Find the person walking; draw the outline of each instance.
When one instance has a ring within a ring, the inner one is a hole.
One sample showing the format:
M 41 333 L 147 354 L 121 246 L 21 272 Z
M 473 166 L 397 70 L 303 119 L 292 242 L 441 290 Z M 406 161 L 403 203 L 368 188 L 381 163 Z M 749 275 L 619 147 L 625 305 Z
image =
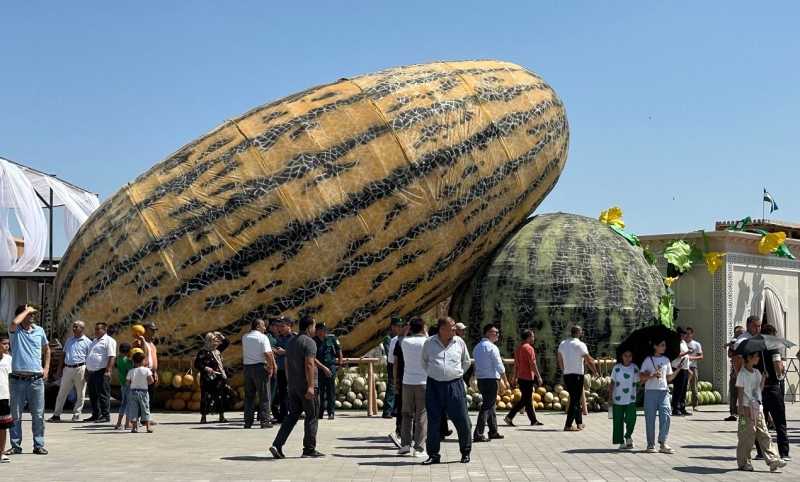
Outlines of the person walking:
M 95 339 L 92 343 L 86 359 L 86 366 L 85 379 L 88 383 L 88 389 L 92 412 L 91 417 L 83 420 L 87 422 L 106 423 L 110 422 L 110 383 L 111 371 L 115 366 L 117 347 L 116 341 L 107 334 L 107 323 L 100 322 L 95 324 Z
M 564 431 L 581 431 L 585 426 L 582 419 L 583 415 L 581 404 L 581 398 L 584 388 L 584 365 L 588 365 L 594 376 L 599 376 L 593 359 L 589 354 L 588 349 L 584 343 L 580 341 L 582 334 L 582 328 L 578 325 L 574 325 L 571 329 L 569 338 L 561 342 L 558 349 L 558 359 L 559 367 L 563 374 L 564 382 L 569 395 L 569 401 Z M 577 425 L 572 427 L 573 421 Z
M 631 351 L 626 349 L 618 350 L 617 357 L 617 363 L 611 370 L 611 381 L 607 401 L 608 405 L 612 407 L 613 426 L 612 437 L 612 443 L 617 444 L 620 450 L 630 450 L 635 447 L 632 436 L 636 421 L 636 403 L 637 387 L 639 379 L 639 368 L 632 361 L 633 355 Z
M 464 340 L 454 334 L 455 321 L 449 317 L 441 317 L 438 321 L 438 334 L 427 339 L 422 350 L 421 365 L 427 374 L 426 385 L 426 407 L 428 427 L 434 428 L 440 426 L 442 415 L 447 414 L 457 430 L 462 463 L 469 463 L 472 444 L 471 435 L 472 425 L 467 411 L 466 392 L 462 377 L 471 362 L 469 353 Z M 428 459 L 424 460 L 423 465 L 440 464 L 440 448 L 441 440 L 436 430 L 428 430 L 427 443 Z
M 208 332 L 204 338 L 204 347 L 199 350 L 194 362 L 194 367 L 197 371 L 200 378 L 200 386 L 201 398 L 200 411 L 201 415 L 200 424 L 207 424 L 207 414 L 218 413 L 220 423 L 228 422 L 224 415 L 225 410 L 224 391 L 227 386 L 227 374 L 223 365 L 222 353 L 230 346 L 230 341 L 219 332 Z
M 515 381 L 520 390 L 521 396 L 512 409 L 504 418 L 505 423 L 511 426 L 515 426 L 513 422 L 514 417 L 524 408 L 526 414 L 532 426 L 540 426 L 544 424 L 537 419 L 536 412 L 533 406 L 532 400 L 534 385 L 534 381 L 538 379 L 539 385 L 543 384 L 536 360 L 536 356 L 534 348 L 535 335 L 532 330 L 526 329 L 521 332 L 522 342 L 514 351 L 514 371 Z
M 639 379 L 645 382 L 644 399 L 644 407 L 646 427 L 647 453 L 655 453 L 655 420 L 657 414 L 659 419 L 659 430 L 658 437 L 659 447 L 658 452 L 673 455 L 674 451 L 667 443 L 671 419 L 671 408 L 669 400 L 668 384 L 677 376 L 677 371 L 673 371 L 670 360 L 663 354 L 666 350 L 666 342 L 662 339 L 652 340 L 652 354 L 645 359 L 640 368 Z M 677 368 L 682 371 L 682 359 Z
M 784 369 L 779 349 L 772 349 L 759 353 L 767 376 L 762 392 L 763 411 L 765 416 L 770 415 L 776 432 L 778 453 L 781 459 L 788 461 L 792 460 L 789 454 L 790 446 L 787 430 L 786 413 L 784 394 L 781 384 L 781 379 L 784 375 Z M 763 335 L 777 336 L 777 329 L 771 325 L 764 325 L 761 331 Z M 761 446 L 757 445 L 760 453 Z
M 473 350 L 475 373 L 478 389 L 482 397 L 481 405 L 473 435 L 473 442 L 487 442 L 493 439 L 503 439 L 504 437 L 498 430 L 496 415 L 496 398 L 499 386 L 498 380 L 502 380 L 505 385 L 511 387 L 505 372 L 505 367 L 498 348 L 495 344 L 499 338 L 500 332 L 498 326 L 490 323 L 483 327 L 483 337 Z M 484 434 L 484 429 L 488 424 L 488 439 Z
M 285 350 L 290 340 L 297 336 L 291 329 L 293 324 L 291 318 L 287 316 L 283 316 L 277 319 L 278 333 L 276 342 L 276 346 L 273 350 L 277 369 L 277 400 L 276 404 L 279 410 L 275 415 L 277 423 L 282 423 L 289 409 L 288 404 L 288 386 L 287 375 L 285 367 Z
M 396 416 L 395 405 L 395 381 L 393 375 L 393 357 L 391 344 L 392 340 L 398 336 L 403 326 L 402 318 L 397 317 L 390 317 L 390 333 L 386 335 L 382 343 L 382 347 L 387 359 L 387 388 L 384 401 L 382 418 L 388 419 Z
M 689 357 L 689 367 L 691 375 L 689 384 L 691 389 L 691 404 L 693 412 L 698 410 L 699 397 L 698 384 L 699 379 L 698 362 L 703 360 L 704 358 L 701 344 L 693 339 L 693 328 L 689 327 L 686 327 L 685 341 L 690 352 Z
M 67 339 L 64 344 L 62 355 L 59 359 L 59 365 L 55 377 L 61 381 L 53 413 L 49 420 L 53 422 L 61 422 L 60 416 L 68 396 L 74 386 L 76 393 L 76 401 L 73 407 L 72 422 L 80 421 L 85 395 L 86 386 L 84 380 L 86 359 L 92 341 L 84 335 L 85 325 L 83 321 L 78 320 L 72 323 L 73 336 Z
M 242 337 L 243 365 L 243 373 L 245 393 L 244 414 L 244 428 L 251 428 L 254 422 L 255 402 L 256 394 L 259 398 L 258 411 L 261 428 L 273 428 L 270 416 L 270 401 L 269 394 L 270 372 L 276 370 L 276 364 L 273 357 L 273 350 L 265 333 L 266 325 L 263 319 L 256 319 L 251 324 L 251 331 Z
M 413 441 L 413 457 L 426 457 L 425 442 L 427 435 L 427 416 L 425 403 L 426 393 L 427 374 L 422 367 L 422 351 L 427 338 L 425 331 L 425 323 L 420 317 L 413 317 L 409 320 L 408 327 L 409 334 L 400 337 L 394 352 L 394 366 L 395 378 L 402 388 L 399 392 L 402 396 L 402 424 L 399 455 L 411 454 Z
M 328 419 L 333 421 L 335 417 L 335 381 L 337 368 L 341 368 L 343 363 L 342 349 L 340 344 L 335 335 L 329 333 L 328 326 L 324 323 L 317 323 L 315 329 L 315 335 L 314 339 L 317 347 L 317 360 L 329 370 L 330 375 L 324 371 L 318 373 L 319 379 L 319 413 L 318 418 L 322 419 L 324 415 L 325 407 L 327 407 Z M 324 403 L 327 396 L 327 405 Z
M 14 318 L 8 328 L 11 352 L 13 353 L 11 374 L 9 374 L 10 404 L 13 426 L 10 431 L 11 447 L 5 451 L 5 455 L 14 455 L 22 453 L 22 413 L 27 402 L 32 418 L 33 446 L 33 454 L 47 455 L 48 451 L 44 447 L 45 422 L 44 417 L 44 385 L 49 373 L 50 355 L 49 342 L 43 329 L 35 323 L 36 308 L 26 305 L 16 307 Z
M 288 385 L 289 411 L 269 450 L 275 459 L 285 459 L 282 449 L 298 421 L 301 413 L 305 413 L 304 432 L 302 458 L 322 458 L 326 455 L 316 450 L 316 442 L 318 423 L 319 400 L 317 395 L 318 385 L 318 377 L 316 361 L 316 344 L 313 339 L 316 322 L 314 318 L 305 314 L 299 321 L 299 334 L 290 339 L 286 347 L 285 360 L 285 367 Z
M 677 357 L 671 362 L 673 370 L 677 372 L 673 382 L 673 391 L 671 401 L 672 416 L 689 416 L 693 415 L 686 410 L 686 394 L 688 385 L 690 358 L 691 352 L 686 342 L 686 329 L 682 326 L 676 326 L 676 332 L 681 336 L 680 347 L 680 351 Z M 680 364 L 681 369 L 677 369 Z

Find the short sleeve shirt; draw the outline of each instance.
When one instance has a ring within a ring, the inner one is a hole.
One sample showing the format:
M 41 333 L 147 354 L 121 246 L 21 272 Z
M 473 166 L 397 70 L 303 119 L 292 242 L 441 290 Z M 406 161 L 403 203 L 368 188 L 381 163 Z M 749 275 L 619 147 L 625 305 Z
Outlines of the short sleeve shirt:
M 518 379 L 529 380 L 533 380 L 533 374 L 531 368 L 531 361 L 536 359 L 534 348 L 528 343 L 523 343 L 514 350 L 514 358 L 517 371 L 514 376 Z
M 264 334 L 256 330 L 253 330 L 242 337 L 243 361 L 244 366 L 245 365 L 265 364 L 264 354 L 272 351 L 268 337 Z
M 77 365 L 85 362 L 91 345 L 91 340 L 85 336 L 81 336 L 79 339 L 72 336 L 65 341 L 63 349 L 64 355 L 64 361 L 65 365 Z
M 754 368 L 752 372 L 743 367 L 739 372 L 736 382 L 736 387 L 743 387 L 743 405 L 746 406 L 753 402 L 761 403 L 761 391 L 760 387 L 761 377 L 761 372 L 757 369 Z
M 695 350 L 690 355 L 690 357 L 701 355 L 703 353 L 701 344 L 695 340 L 690 341 L 687 345 L 690 350 Z M 690 360 L 690 368 L 697 368 L 698 364 L 697 360 Z
M 132 369 L 133 363 L 131 359 L 126 356 L 118 356 L 115 362 L 117 370 L 118 378 L 120 382 L 124 384 L 123 380 L 127 380 L 127 376 L 128 372 Z
M 612 395 L 613 403 L 619 405 L 626 405 L 636 402 L 636 389 L 639 379 L 639 369 L 636 365 L 632 363 L 627 367 L 618 363 L 612 369 L 611 374 L 611 378 L 614 382 L 614 387 Z
M 303 333 L 291 338 L 287 345 L 285 359 L 286 367 L 289 372 L 287 379 L 287 387 L 289 391 L 307 390 L 308 385 L 305 373 L 306 357 L 316 358 L 317 348 L 316 344 L 312 338 L 306 334 Z M 313 370 L 314 372 L 314 388 L 318 387 L 318 375 L 316 365 Z
M 96 371 L 107 368 L 108 364 L 109 358 L 116 356 L 117 349 L 115 340 L 107 334 L 106 334 L 93 341 L 86 359 L 86 369 L 89 371 Z
M 649 356 L 651 357 L 646 357 L 641 367 L 641 371 L 653 374 L 658 371 L 660 371 L 660 378 L 653 378 L 645 381 L 645 390 L 668 390 L 668 384 L 667 377 L 673 373 L 672 367 L 669 359 L 665 356 L 655 357 Z
M 585 344 L 575 337 L 570 337 L 559 345 L 558 353 L 561 353 L 564 365 L 564 374 L 573 374 L 584 375 L 584 361 L 583 356 L 588 354 L 588 350 Z
M 126 376 L 126 379 L 131 381 L 130 388 L 133 389 L 141 389 L 146 390 L 148 387 L 148 383 L 147 378 L 152 375 L 152 371 L 148 368 L 143 366 L 139 366 L 141 367 L 134 368 L 129 371 Z
M 12 361 L 12 372 L 30 372 L 37 373 L 42 372 L 43 368 L 42 363 L 42 347 L 48 344 L 49 342 L 43 329 L 39 326 L 34 324 L 30 332 L 24 330 L 21 325 L 18 325 L 16 331 L 9 333 L 9 339 L 11 351 L 14 355 Z
M 338 359 L 338 351 L 342 348 L 335 335 L 329 334 L 322 341 L 318 337 L 314 337 L 314 340 L 317 346 L 317 359 L 324 365 L 329 367 L 335 365 Z
M 10 399 L 9 376 L 12 370 L 12 356 L 7 353 L 5 353 L 0 361 L 0 400 L 6 400 Z

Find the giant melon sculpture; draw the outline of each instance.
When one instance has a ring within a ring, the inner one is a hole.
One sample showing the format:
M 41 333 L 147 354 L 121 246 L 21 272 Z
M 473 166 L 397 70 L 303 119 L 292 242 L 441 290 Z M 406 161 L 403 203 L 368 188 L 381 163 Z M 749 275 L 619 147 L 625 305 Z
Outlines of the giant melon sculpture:
M 520 332 L 525 329 L 533 329 L 538 362 L 543 378 L 556 383 L 558 343 L 570 335 L 570 327 L 576 323 L 583 327 L 585 341 L 593 357 L 615 356 L 615 347 L 634 327 L 638 328 L 657 314 L 660 297 L 667 293 L 662 276 L 645 258 L 641 248 L 633 246 L 621 236 L 596 219 L 564 213 L 538 215 L 530 219 L 503 243 L 486 263 L 454 293 L 449 307 L 451 316 L 469 326 L 469 334 L 478 337 L 484 324 L 492 322 L 501 325 L 501 337 L 497 342 L 504 357 L 513 357 L 513 350 L 520 342 Z
M 108 198 L 83 226 L 63 256 L 55 283 L 56 318 L 63 333 L 74 319 L 108 323 L 110 334 L 126 339 L 130 326 L 146 320 L 157 324 L 161 354 L 194 354 L 204 333 L 214 329 L 229 335 L 235 344 L 226 353 L 226 364 L 236 365 L 242 359 L 238 340 L 255 317 L 312 315 L 331 326 L 348 355 L 360 355 L 376 345 L 387 328 L 389 317 L 421 313 L 451 294 L 485 256 L 537 207 L 559 178 L 568 152 L 568 124 L 562 102 L 543 80 L 523 67 L 500 61 L 434 62 L 392 69 L 316 87 L 265 104 L 227 122 L 178 150 Z

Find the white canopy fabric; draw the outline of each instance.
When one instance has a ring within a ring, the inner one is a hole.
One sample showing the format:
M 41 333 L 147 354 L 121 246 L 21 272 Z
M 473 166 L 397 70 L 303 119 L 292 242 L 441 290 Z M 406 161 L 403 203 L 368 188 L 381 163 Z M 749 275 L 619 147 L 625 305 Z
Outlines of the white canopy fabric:
M 68 242 L 74 237 L 80 226 L 99 205 L 99 200 L 96 194 L 89 192 L 37 170 L 0 158 L 0 237 L 3 241 L 0 245 L 0 271 L 30 272 L 39 267 L 44 258 L 48 239 L 48 229 L 43 208 L 66 207 L 63 217 L 66 238 Z M 9 229 L 9 216 L 12 208 L 23 234 L 24 248 L 22 255 L 18 257 L 15 240 Z

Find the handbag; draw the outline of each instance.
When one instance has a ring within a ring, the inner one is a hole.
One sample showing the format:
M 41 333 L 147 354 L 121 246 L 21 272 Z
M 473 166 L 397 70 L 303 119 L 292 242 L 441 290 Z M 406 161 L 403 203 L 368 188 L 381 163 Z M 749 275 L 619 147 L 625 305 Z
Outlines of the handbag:
M 236 392 L 232 389 L 230 385 L 226 383 L 222 390 L 222 404 L 225 411 L 231 411 L 235 409 L 235 407 L 241 400 Z

